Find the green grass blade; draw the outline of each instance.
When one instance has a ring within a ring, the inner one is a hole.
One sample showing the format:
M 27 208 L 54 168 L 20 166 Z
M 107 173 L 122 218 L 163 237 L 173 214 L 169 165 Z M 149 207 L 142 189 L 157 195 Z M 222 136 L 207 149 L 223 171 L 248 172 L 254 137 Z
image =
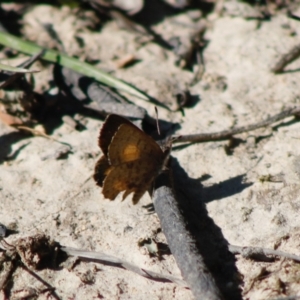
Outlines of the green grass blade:
M 148 96 L 147 96 L 128 84 L 122 81 L 117 79 L 110 75 L 88 64 L 80 61 L 76 59 L 60 53 L 56 51 L 46 49 L 42 59 L 62 65 L 84 75 L 91 77 L 109 86 L 126 92 L 130 94 L 140 98 L 144 100 L 149 100 Z M 33 55 L 44 49 L 43 48 L 31 42 L 25 41 L 13 35 L 6 33 L 0 31 L 0 44 L 4 45 L 13 49 L 31 55 Z

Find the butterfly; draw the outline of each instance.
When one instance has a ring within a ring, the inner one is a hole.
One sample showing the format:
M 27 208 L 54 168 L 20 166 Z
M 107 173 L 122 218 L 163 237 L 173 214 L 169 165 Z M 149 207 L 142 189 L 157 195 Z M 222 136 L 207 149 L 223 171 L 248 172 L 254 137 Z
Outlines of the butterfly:
M 123 201 L 129 194 L 133 193 L 132 201 L 135 205 L 150 187 L 153 181 L 166 166 L 170 153 L 171 146 L 167 145 L 164 150 L 156 143 L 154 139 L 141 130 L 131 122 L 125 118 L 115 114 L 111 114 L 106 119 L 100 131 L 98 142 L 103 154 L 96 164 L 93 177 L 97 185 L 101 186 L 104 197 L 109 199 L 114 200 L 120 192 L 125 191 L 123 195 Z

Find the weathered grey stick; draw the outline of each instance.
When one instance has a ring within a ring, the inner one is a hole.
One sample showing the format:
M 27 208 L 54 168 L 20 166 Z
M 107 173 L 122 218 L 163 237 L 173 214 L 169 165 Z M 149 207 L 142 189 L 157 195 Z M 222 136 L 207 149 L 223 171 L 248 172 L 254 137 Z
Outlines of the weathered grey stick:
M 161 226 L 169 245 L 170 249 L 176 260 L 178 266 L 182 273 L 184 279 L 190 287 L 195 299 L 217 300 L 223 299 L 213 277 L 206 266 L 202 257 L 197 249 L 196 242 L 189 231 L 187 229 L 186 223 L 180 209 L 174 194 L 170 178 L 169 172 L 164 172 L 156 179 L 155 188 L 153 196 L 153 201 L 156 212 L 160 220 Z
M 220 140 L 224 140 L 230 138 L 235 135 L 238 134 L 251 131 L 257 129 L 268 126 L 285 118 L 290 116 L 299 115 L 300 111 L 300 106 L 296 106 L 285 110 L 271 117 L 270 117 L 263 121 L 256 123 L 231 129 L 218 132 L 210 133 L 196 134 L 186 135 L 182 135 L 175 140 L 174 139 L 174 143 L 180 143 L 187 142 L 196 143 L 203 142 Z
M 186 283 L 179 278 L 166 274 L 161 274 L 148 270 L 139 267 L 126 261 L 113 256 L 111 256 L 101 252 L 96 252 L 78 249 L 73 248 L 69 247 L 62 247 L 61 250 L 65 252 L 69 255 L 76 256 L 81 259 L 84 260 L 97 262 L 105 264 L 122 268 L 133 272 L 149 279 L 164 282 L 172 282 L 186 288 Z
M 279 256 L 284 257 L 290 259 L 300 262 L 300 256 L 288 253 L 281 251 L 265 248 L 259 247 L 244 247 L 233 245 L 229 245 L 229 251 L 233 253 L 234 254 L 240 254 L 245 258 L 252 258 L 254 259 L 259 258 L 260 260 L 264 260 L 269 259 L 266 255 Z

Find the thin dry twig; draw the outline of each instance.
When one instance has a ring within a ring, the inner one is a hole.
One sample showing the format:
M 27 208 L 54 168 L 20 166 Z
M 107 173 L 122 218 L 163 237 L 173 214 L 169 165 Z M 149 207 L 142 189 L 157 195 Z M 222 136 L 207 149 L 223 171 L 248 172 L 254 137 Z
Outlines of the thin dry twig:
M 18 66 L 18 67 L 27 68 L 31 66 L 32 64 L 44 55 L 45 50 L 41 50 L 36 54 L 34 55 L 30 58 Z M 18 78 L 24 75 L 25 74 L 20 73 L 16 73 L 12 75 L 6 80 L 2 83 L 0 85 L 0 89 L 2 89 L 4 88 L 13 82 Z
M 65 142 L 62 142 L 42 132 L 38 130 L 36 130 L 26 126 L 14 125 L 14 127 L 20 130 L 23 130 L 31 133 L 35 136 L 40 136 L 50 140 L 67 146 L 72 150 L 72 146 L 69 144 Z
M 44 285 L 46 286 L 46 289 L 44 289 L 39 293 L 44 293 L 48 291 L 49 291 L 54 298 L 55 299 L 59 300 L 61 298 L 55 293 L 56 288 L 50 285 L 50 284 L 37 274 L 26 266 L 27 265 L 23 264 L 20 266 L 32 276 L 39 281 Z
M 172 282 L 178 285 L 183 287 L 187 287 L 186 283 L 182 279 L 169 275 L 165 274 L 161 274 L 147 270 L 141 268 L 135 265 L 120 259 L 113 256 L 107 255 L 103 253 L 83 250 L 67 247 L 63 247 L 60 249 L 68 254 L 68 255 L 75 256 L 83 260 L 95 261 L 101 263 L 118 267 L 131 271 L 137 274 L 152 280 L 164 282 Z
M 230 138 L 234 135 L 242 133 L 247 132 L 260 128 L 268 126 L 285 118 L 296 115 L 300 114 L 300 107 L 296 107 L 290 108 L 265 120 L 257 123 L 239 127 L 228 130 L 212 133 L 197 134 L 187 135 L 183 135 L 174 141 L 174 143 L 179 143 L 188 142 L 195 143 L 211 141 L 224 140 Z
M 0 279 L 0 290 L 4 290 L 15 269 L 16 267 L 14 262 L 12 261 L 7 261 L 4 266 L 2 266 L 1 274 Z
M 263 257 L 268 255 L 279 256 L 294 260 L 295 261 L 300 262 L 300 256 L 299 256 L 281 251 L 270 249 L 258 247 L 244 247 L 232 245 L 229 245 L 229 251 L 233 253 L 234 254 L 241 254 L 244 258 Z
M 50 292 L 53 298 L 58 300 L 61 298 L 55 293 L 55 288 L 46 281 L 27 266 L 30 265 L 36 268 L 43 257 L 46 253 L 45 251 L 45 247 L 38 250 L 34 248 L 39 244 L 36 243 L 40 242 L 42 246 L 46 246 L 53 247 L 53 245 L 47 245 L 47 238 L 50 244 L 49 238 L 43 235 L 39 235 L 34 236 L 24 239 L 20 239 L 13 245 L 11 245 L 2 238 L 0 238 L 0 246 L 2 246 L 0 249 L 4 251 L 4 257 L 1 262 L 4 267 L 1 274 L 0 279 L 0 290 L 3 290 L 12 276 L 15 270 L 20 266 L 25 270 L 31 275 L 47 287 L 38 293 L 44 293 L 48 291 Z M 24 255 L 23 251 L 27 252 L 25 253 L 26 259 L 25 259 Z
M 278 74 L 283 72 L 285 67 L 290 63 L 295 60 L 300 56 L 300 44 L 295 46 L 290 50 L 290 51 L 283 55 L 280 59 L 271 70 L 273 73 Z
M 15 248 L 15 247 L 7 242 L 6 241 L 5 239 L 1 237 L 0 240 L 0 250 L 14 250 Z

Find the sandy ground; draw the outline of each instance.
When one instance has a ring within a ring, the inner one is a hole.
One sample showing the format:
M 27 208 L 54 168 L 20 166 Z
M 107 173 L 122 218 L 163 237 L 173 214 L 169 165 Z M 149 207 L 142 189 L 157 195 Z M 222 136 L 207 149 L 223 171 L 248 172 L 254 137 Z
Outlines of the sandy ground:
M 101 192 L 91 179 L 84 183 L 91 175 L 100 151 L 97 145 L 97 138 L 102 121 L 85 118 L 86 130 L 78 132 L 64 124 L 55 130 L 52 136 L 61 141 L 71 144 L 74 151 L 65 159 L 56 160 L 52 154 L 63 146 L 59 143 L 40 137 L 23 138 L 21 134 L 0 123 L 0 221 L 7 226 L 14 226 L 19 232 L 6 239 L 11 243 L 18 238 L 43 232 L 62 245 L 101 252 L 118 257 L 146 269 L 180 277 L 180 272 L 172 255 L 165 255 L 163 260 L 148 255 L 146 250 L 138 246 L 138 240 L 153 236 L 160 226 L 157 216 L 146 212 L 143 206 L 151 203 L 150 195 L 145 195 L 137 206 L 133 206 L 129 199 L 121 203 L 120 196 L 113 202 L 103 199 Z M 300 220 L 299 216 L 300 202 L 300 124 L 290 118 L 278 126 L 239 135 L 240 142 L 231 155 L 226 154 L 224 147 L 228 142 L 212 142 L 192 145 L 183 149 L 174 150 L 172 154 L 179 162 L 191 179 L 200 179 L 204 175 L 210 175 L 199 192 L 199 199 L 205 202 L 210 216 L 220 229 L 228 243 L 235 245 L 264 247 L 299 254 Z M 260 23 L 254 19 L 247 19 L 233 12 L 228 7 L 228 13 L 222 17 L 213 16 L 205 36 L 209 42 L 204 52 L 205 72 L 203 79 L 191 88 L 191 94 L 200 96 L 200 100 L 194 107 L 185 109 L 185 115 L 159 108 L 160 118 L 180 123 L 181 127 L 177 134 L 205 133 L 223 130 L 260 121 L 285 109 L 299 104 L 300 60 L 288 65 L 289 72 L 275 76 L 270 70 L 281 55 L 296 45 L 300 30 L 299 23 L 279 13 L 269 21 Z M 141 46 L 136 42 L 134 34 L 120 30 L 114 22 L 110 22 L 99 32 L 80 31 L 79 35 L 85 39 L 87 58 L 100 58 L 99 67 L 128 82 L 164 102 L 171 102 L 173 88 L 185 86 L 193 77 L 192 73 L 175 66 L 176 55 L 151 42 Z M 46 270 L 37 273 L 55 288 L 58 295 L 63 299 L 194 299 L 189 290 L 172 283 L 155 282 L 125 270 L 93 263 L 79 263 L 74 269 Z M 242 281 L 243 299 L 260 300 L 289 295 L 300 295 L 299 266 L 294 262 L 282 258 L 270 263 L 248 260 L 237 255 L 237 265 Z M 31 26 L 32 20 L 55 20 L 63 18 L 67 27 L 75 21 L 71 13 L 44 5 L 25 14 L 23 32 L 29 38 Z M 194 22 L 187 14 L 178 14 L 163 19 L 152 28 L 167 39 L 175 32 L 182 35 L 188 34 L 190 27 L 182 25 Z M 25 288 L 43 289 L 44 285 L 19 267 L 14 274 L 12 292 L 15 297 Z M 129 53 L 139 56 L 140 62 L 129 68 L 116 70 L 114 60 Z M 68 32 L 61 30 L 62 39 L 71 53 L 79 47 Z M 150 103 L 132 98 L 133 102 L 147 109 L 150 115 L 154 116 L 154 106 Z M 280 183 L 260 180 L 265 175 L 280 175 Z M 50 293 L 41 293 L 37 299 L 46 299 Z M 157 238 L 162 242 L 166 242 L 161 232 Z M 87 275 L 92 276 L 89 284 L 83 278 Z

